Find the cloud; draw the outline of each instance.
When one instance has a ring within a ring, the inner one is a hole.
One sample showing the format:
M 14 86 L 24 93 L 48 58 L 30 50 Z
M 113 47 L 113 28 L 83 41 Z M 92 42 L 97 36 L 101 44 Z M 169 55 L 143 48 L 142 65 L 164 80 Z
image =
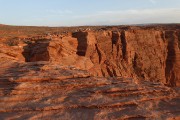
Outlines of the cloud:
M 54 9 L 56 10 L 52 9 L 49 9 L 45 11 L 49 14 L 56 14 L 59 15 L 57 14 L 63 15 L 70 14 L 74 13 L 70 10 L 64 10 Z
M 157 0 L 149 0 L 152 4 L 156 4 L 157 2 Z
M 110 11 L 99 11 L 93 14 L 87 15 L 76 16 L 72 16 L 73 22 L 74 20 L 73 25 L 107 25 L 126 24 L 134 24 L 153 23 L 180 23 L 180 8 L 166 8 L 162 9 L 134 9 L 128 10 Z
M 71 12 L 73 11 L 63 10 L 48 10 L 47 13 L 39 18 L 39 16 L 34 17 L 33 20 L 34 21 L 41 25 L 48 24 L 51 26 L 71 26 L 90 25 L 112 25 L 131 24 L 137 24 L 156 23 L 180 23 L 180 8 L 164 8 L 162 9 L 132 9 L 126 10 L 106 11 L 97 11 L 94 13 L 81 15 L 73 13 Z M 32 20 L 31 18 L 31 21 L 28 21 L 28 23 L 31 22 Z

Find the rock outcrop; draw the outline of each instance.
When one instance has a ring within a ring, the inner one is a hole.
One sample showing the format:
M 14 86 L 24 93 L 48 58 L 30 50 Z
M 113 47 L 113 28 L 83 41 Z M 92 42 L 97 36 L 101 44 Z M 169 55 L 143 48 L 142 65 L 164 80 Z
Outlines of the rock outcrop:
M 125 77 L 125 76 L 140 80 L 159 81 L 170 86 L 179 86 L 180 76 L 180 61 L 180 52 L 179 47 L 180 39 L 179 34 L 180 32 L 176 30 L 172 31 L 153 30 L 151 29 L 147 30 L 141 29 L 130 29 L 124 30 L 118 29 L 113 31 L 109 30 L 75 32 L 68 36 L 48 41 L 39 41 L 29 46 L 28 50 L 30 50 L 27 57 L 29 62 L 40 61 L 49 61 L 58 62 L 64 65 L 72 65 L 80 69 L 87 70 L 94 76 L 105 77 L 111 76 L 112 77 Z
M 25 61 L 25 58 L 23 54 L 21 53 L 24 51 L 23 46 L 19 45 L 21 46 L 10 46 L 12 47 L 2 44 L 0 44 L 0 62 L 6 62 L 6 59 L 8 61 L 9 60 L 24 61 Z
M 72 32 L 65 32 L 59 35 L 40 36 L 31 38 L 18 39 L 18 43 L 11 46 L 0 44 L 0 119 L 5 120 L 15 119 L 19 120 L 30 119 L 34 120 L 45 119 L 92 120 L 129 120 L 133 119 L 162 120 L 180 120 L 180 102 L 180 50 L 180 31 L 174 26 L 169 28 L 161 26 L 155 27 L 134 27 L 106 27 L 99 29 L 92 29 L 79 30 Z
M 132 78 L 125 78 L 121 77 L 115 78 L 107 78 L 91 77 L 87 71 L 75 69 L 74 67 L 62 66 L 48 62 L 41 62 L 21 63 L 9 61 L 2 63 L 0 67 L 0 119 L 3 120 L 15 119 L 19 120 L 30 119 L 36 120 L 41 119 L 57 119 L 79 120 L 77 119 L 86 120 L 115 120 L 119 119 L 123 120 L 138 119 L 179 119 L 179 105 L 180 107 L 179 98 L 179 92 L 174 89 L 167 87 L 160 83 L 155 82 L 143 81 L 136 84 Z

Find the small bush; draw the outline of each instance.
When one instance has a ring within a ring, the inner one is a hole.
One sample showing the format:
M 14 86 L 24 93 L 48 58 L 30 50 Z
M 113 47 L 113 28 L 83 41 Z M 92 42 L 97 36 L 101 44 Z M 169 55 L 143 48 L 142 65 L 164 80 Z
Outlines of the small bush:
M 20 42 L 20 40 L 18 39 L 10 39 L 6 41 L 5 44 L 11 46 L 17 46 Z

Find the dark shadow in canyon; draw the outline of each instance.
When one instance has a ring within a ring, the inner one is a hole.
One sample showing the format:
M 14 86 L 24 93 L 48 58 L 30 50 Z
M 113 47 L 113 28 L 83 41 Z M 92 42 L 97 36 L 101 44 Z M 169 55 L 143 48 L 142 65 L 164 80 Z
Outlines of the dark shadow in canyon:
M 24 49 L 23 53 L 22 53 L 25 58 L 25 61 L 28 62 L 44 61 L 49 61 L 49 59 L 50 59 L 48 50 L 49 42 L 51 40 L 42 39 L 41 41 L 41 39 L 33 42 L 29 42 L 23 49 Z
M 175 58 L 176 60 L 176 55 L 175 51 L 174 46 L 175 39 L 173 33 L 174 35 L 173 31 L 167 31 L 166 34 L 166 39 L 168 39 L 168 44 L 167 48 L 168 50 L 166 62 L 165 75 L 166 73 L 166 82 L 171 86 L 175 86 L 175 74 L 173 70 L 174 64 L 176 62 Z
M 77 53 L 76 54 L 80 56 L 85 56 L 86 54 L 87 48 L 88 46 L 87 41 L 87 37 L 88 33 L 86 32 L 75 32 L 77 33 L 73 33 L 72 35 L 75 39 L 76 37 L 78 41 Z

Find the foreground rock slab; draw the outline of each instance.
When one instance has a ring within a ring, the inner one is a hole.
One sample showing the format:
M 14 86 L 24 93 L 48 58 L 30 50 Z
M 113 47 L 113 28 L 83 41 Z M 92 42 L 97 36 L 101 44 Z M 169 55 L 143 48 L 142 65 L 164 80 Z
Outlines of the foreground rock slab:
M 37 62 L 23 63 L 17 62 L 10 60 L 12 61 L 1 62 L 0 73 L 0 119 L 5 120 L 15 119 L 19 120 L 30 119 L 34 120 L 43 119 L 49 119 L 87 120 L 114 120 L 147 119 L 151 120 L 154 119 L 180 119 L 180 101 L 179 92 L 178 88 L 169 88 L 160 83 L 145 81 L 136 81 L 131 78 L 115 78 L 111 77 L 107 78 L 95 77 L 90 77 L 89 73 L 83 70 L 79 70 L 69 66 L 63 66 L 46 62 Z

